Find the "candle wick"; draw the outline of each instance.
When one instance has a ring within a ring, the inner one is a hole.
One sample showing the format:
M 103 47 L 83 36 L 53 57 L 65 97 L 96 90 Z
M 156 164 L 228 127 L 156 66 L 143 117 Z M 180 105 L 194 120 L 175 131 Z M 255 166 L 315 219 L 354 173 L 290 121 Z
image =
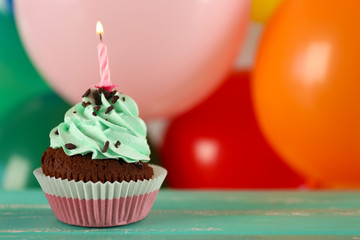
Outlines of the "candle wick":
M 99 33 L 100 41 L 102 41 L 102 35 L 100 34 Z

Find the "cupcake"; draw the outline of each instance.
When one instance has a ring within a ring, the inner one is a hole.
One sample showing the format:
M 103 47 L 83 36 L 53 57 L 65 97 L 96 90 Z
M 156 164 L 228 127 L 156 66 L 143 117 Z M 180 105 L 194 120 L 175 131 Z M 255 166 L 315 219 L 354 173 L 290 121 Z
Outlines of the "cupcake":
M 115 91 L 109 91 L 104 88 L 93 88 L 86 91 L 82 97 L 82 102 L 75 105 L 66 112 L 64 122 L 61 123 L 50 132 L 50 146 L 43 154 L 41 160 L 41 168 L 36 169 L 34 173 L 41 186 L 56 217 L 62 222 L 74 225 L 93 227 L 101 227 L 123 225 L 138 221 L 146 217 L 152 206 L 158 191 L 166 175 L 166 170 L 158 166 L 148 164 L 150 151 L 146 138 L 146 126 L 142 119 L 138 117 L 138 107 L 134 100 L 128 96 Z

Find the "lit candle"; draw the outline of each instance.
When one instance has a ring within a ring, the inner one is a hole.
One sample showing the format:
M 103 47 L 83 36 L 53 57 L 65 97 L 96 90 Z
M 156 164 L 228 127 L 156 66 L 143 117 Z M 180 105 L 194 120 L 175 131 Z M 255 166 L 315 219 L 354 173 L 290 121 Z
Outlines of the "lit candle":
M 109 91 L 113 91 L 112 90 L 115 86 L 110 80 L 110 71 L 109 69 L 107 47 L 102 41 L 103 27 L 100 21 L 98 21 L 96 27 L 96 31 L 100 38 L 100 42 L 97 47 L 98 52 L 98 56 L 100 68 L 100 74 L 101 80 L 99 84 L 95 85 L 95 87 L 100 88 L 104 88 Z

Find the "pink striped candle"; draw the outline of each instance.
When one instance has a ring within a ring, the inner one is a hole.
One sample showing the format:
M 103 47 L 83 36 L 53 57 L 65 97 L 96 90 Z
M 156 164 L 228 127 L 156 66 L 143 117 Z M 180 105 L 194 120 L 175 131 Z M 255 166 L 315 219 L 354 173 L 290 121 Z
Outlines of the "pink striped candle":
M 100 42 L 97 47 L 98 52 L 98 56 L 100 68 L 100 74 L 101 80 L 99 84 L 95 85 L 94 86 L 98 88 L 104 88 L 109 91 L 112 91 L 115 86 L 111 81 L 110 78 L 110 71 L 109 69 L 107 47 L 102 41 L 103 27 L 100 21 L 98 21 L 97 24 L 96 29 L 97 33 L 100 37 Z

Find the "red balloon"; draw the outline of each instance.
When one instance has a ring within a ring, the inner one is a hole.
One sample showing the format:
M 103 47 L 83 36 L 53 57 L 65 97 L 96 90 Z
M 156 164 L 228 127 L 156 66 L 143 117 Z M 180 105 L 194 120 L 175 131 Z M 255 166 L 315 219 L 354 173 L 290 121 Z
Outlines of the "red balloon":
M 168 169 L 168 183 L 170 187 L 181 188 L 286 188 L 299 187 L 304 183 L 303 179 L 290 169 L 274 152 L 265 140 L 256 121 L 250 94 L 250 72 L 239 72 L 233 74 L 216 93 L 194 109 L 176 118 L 170 125 L 167 131 L 161 151 L 163 165 Z

